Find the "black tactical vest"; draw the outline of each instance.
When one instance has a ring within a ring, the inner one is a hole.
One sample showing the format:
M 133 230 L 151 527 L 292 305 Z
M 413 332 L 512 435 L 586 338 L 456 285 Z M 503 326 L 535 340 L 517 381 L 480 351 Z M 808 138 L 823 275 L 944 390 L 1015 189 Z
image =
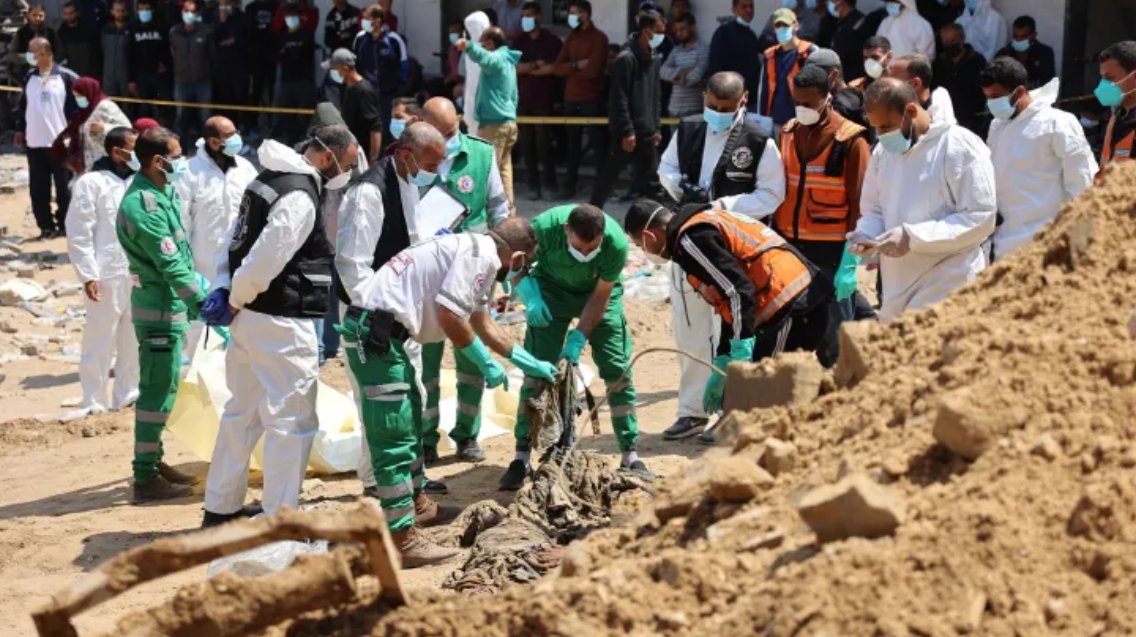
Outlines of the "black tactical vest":
M 399 184 L 393 155 L 382 159 L 364 173 L 352 184 L 351 189 L 362 183 L 372 184 L 380 190 L 383 204 L 384 216 L 380 236 L 375 248 L 371 264 L 372 270 L 377 271 L 396 254 L 410 247 L 410 237 L 402 204 Z M 340 281 L 336 289 L 338 297 L 345 303 L 350 304 L 351 299 Z
M 752 123 L 745 120 L 731 130 L 722 154 L 719 158 L 712 175 L 710 197 L 714 199 L 754 192 L 757 169 L 769 138 Z M 680 124 L 678 134 L 678 151 L 680 166 L 684 181 L 697 185 L 700 181 L 707 126 L 701 115 L 684 118 Z

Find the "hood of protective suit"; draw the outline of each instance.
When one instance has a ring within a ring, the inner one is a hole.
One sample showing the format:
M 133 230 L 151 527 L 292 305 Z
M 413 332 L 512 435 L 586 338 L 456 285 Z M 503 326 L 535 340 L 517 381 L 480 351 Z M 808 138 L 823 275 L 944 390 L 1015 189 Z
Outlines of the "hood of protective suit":
M 910 11 L 918 13 L 916 4 L 916 0 L 900 0 L 900 3 L 904 6 L 907 11 L 902 12 L 905 15 Z M 990 1 L 986 0 L 984 1 Z
M 1051 106 L 1057 102 L 1060 86 L 1059 78 L 1055 77 L 1045 85 L 1030 91 L 1032 102 L 1029 110 Z
M 258 158 L 262 166 L 267 169 L 279 172 L 310 175 L 320 178 L 319 173 L 302 155 L 291 148 L 274 140 L 265 140 L 258 149 Z
M 991 0 L 978 0 L 978 5 L 974 12 L 976 14 L 984 12 L 992 8 Z M 964 14 L 969 13 L 969 9 L 964 8 Z

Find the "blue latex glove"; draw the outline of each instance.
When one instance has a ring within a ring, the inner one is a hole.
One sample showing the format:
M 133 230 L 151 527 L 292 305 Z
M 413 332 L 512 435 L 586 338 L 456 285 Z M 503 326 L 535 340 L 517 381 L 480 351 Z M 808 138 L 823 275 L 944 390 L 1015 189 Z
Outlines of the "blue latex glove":
M 547 327 L 551 323 L 552 317 L 550 310 L 543 300 L 538 283 L 529 275 L 523 279 L 516 287 L 517 295 L 525 306 L 526 319 L 529 326 L 539 328 Z
M 752 337 L 747 339 L 730 339 L 730 354 L 716 356 L 712 364 L 725 372 L 731 361 L 748 362 L 752 360 L 756 339 Z M 708 413 L 718 412 L 722 410 L 726 376 L 713 372 L 706 385 L 703 397 L 703 409 Z
M 840 263 L 836 272 L 834 281 L 836 297 L 837 301 L 843 301 L 851 297 L 857 291 L 857 269 L 860 263 L 860 258 L 852 254 L 846 244 Z
M 486 379 L 486 383 L 489 388 L 495 388 L 502 385 L 508 391 L 508 377 L 503 367 L 493 359 L 488 348 L 479 338 L 475 337 L 474 341 L 468 346 L 458 351 L 477 366 L 482 375 Z
M 510 353 L 509 360 L 524 372 L 527 376 L 540 378 L 553 383 L 555 379 L 556 367 L 550 363 L 536 359 L 532 354 L 520 346 L 514 345 Z
M 210 293 L 202 305 L 200 313 L 201 318 L 210 326 L 226 326 L 230 325 L 234 317 L 230 309 L 229 298 L 229 289 L 221 288 Z
M 577 365 L 583 349 L 586 343 L 586 336 L 578 329 L 574 329 L 569 332 L 564 346 L 560 354 L 560 358 L 568 360 L 570 364 Z
M 452 235 L 454 232 L 447 227 L 444 227 L 435 232 L 435 236 L 443 236 Z

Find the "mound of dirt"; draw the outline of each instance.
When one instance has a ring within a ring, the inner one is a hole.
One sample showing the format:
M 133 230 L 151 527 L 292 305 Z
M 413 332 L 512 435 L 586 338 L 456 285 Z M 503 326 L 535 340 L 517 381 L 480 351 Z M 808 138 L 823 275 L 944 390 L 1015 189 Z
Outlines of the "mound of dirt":
M 1136 635 L 1136 551 L 1136 318 L 1136 164 L 1129 164 L 1077 200 L 1035 241 L 938 306 L 906 315 L 891 326 L 858 325 L 843 334 L 843 361 L 817 401 L 732 414 L 723 426 L 733 441 L 664 483 L 656 499 L 627 524 L 595 532 L 569 548 L 558 574 L 490 597 L 433 596 L 391 613 L 366 603 L 303 618 L 270 634 L 306 635 L 688 635 L 694 634 L 783 636 Z M 807 515 L 822 537 L 803 521 Z
M 53 447 L 75 438 L 88 438 L 105 435 L 127 429 L 133 425 L 132 412 L 110 412 L 65 422 L 47 422 L 32 418 L 18 419 L 0 423 L 0 456 L 18 453 L 21 449 L 29 447 Z

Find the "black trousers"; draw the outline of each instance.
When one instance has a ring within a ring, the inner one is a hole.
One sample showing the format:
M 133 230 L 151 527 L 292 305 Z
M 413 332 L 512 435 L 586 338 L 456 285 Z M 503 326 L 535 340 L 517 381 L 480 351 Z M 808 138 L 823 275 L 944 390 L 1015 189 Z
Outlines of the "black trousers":
M 642 179 L 642 186 L 640 193 L 645 197 L 659 199 L 661 189 L 657 172 L 659 159 L 656 145 L 652 134 L 637 136 L 635 148 L 630 152 L 624 150 L 620 140 L 613 136 L 605 164 L 600 169 L 590 202 L 594 206 L 602 208 L 613 189 L 625 166 L 631 164 Z
M 48 148 L 27 148 L 27 155 L 29 178 L 29 190 L 34 218 L 41 232 L 65 232 L 65 219 L 70 201 L 69 183 L 71 174 L 67 168 L 52 159 Z M 51 189 L 54 180 L 57 207 L 54 217 L 51 210 Z
M 269 106 L 273 104 L 274 99 L 276 66 L 273 61 L 254 60 L 250 65 L 250 92 L 247 103 L 258 106 Z M 269 131 L 272 119 L 271 114 L 264 113 L 246 112 L 245 117 L 246 127 L 260 131 Z
M 834 301 L 818 304 L 810 309 L 783 312 L 781 317 L 763 325 L 756 330 L 754 351 L 752 360 L 756 362 L 768 357 L 773 357 L 785 352 L 798 351 L 810 351 L 816 353 L 821 362 L 825 364 L 823 353 L 829 332 L 829 325 L 832 318 L 832 307 L 836 305 Z
M 604 125 L 582 126 L 567 126 L 566 137 L 566 150 L 567 162 L 564 189 L 569 193 L 575 193 L 578 185 L 578 175 L 584 152 L 583 135 L 587 131 L 590 147 L 594 150 L 597 161 L 597 170 L 602 169 L 608 145 L 607 130 Z M 606 115 L 604 100 L 598 98 L 581 102 L 564 102 L 564 113 L 565 117 L 597 117 Z
M 544 191 L 555 195 L 557 186 L 556 173 L 556 158 L 552 148 L 552 141 L 553 127 L 546 125 L 524 125 L 519 128 L 519 138 L 526 174 L 527 184 L 532 191 Z

